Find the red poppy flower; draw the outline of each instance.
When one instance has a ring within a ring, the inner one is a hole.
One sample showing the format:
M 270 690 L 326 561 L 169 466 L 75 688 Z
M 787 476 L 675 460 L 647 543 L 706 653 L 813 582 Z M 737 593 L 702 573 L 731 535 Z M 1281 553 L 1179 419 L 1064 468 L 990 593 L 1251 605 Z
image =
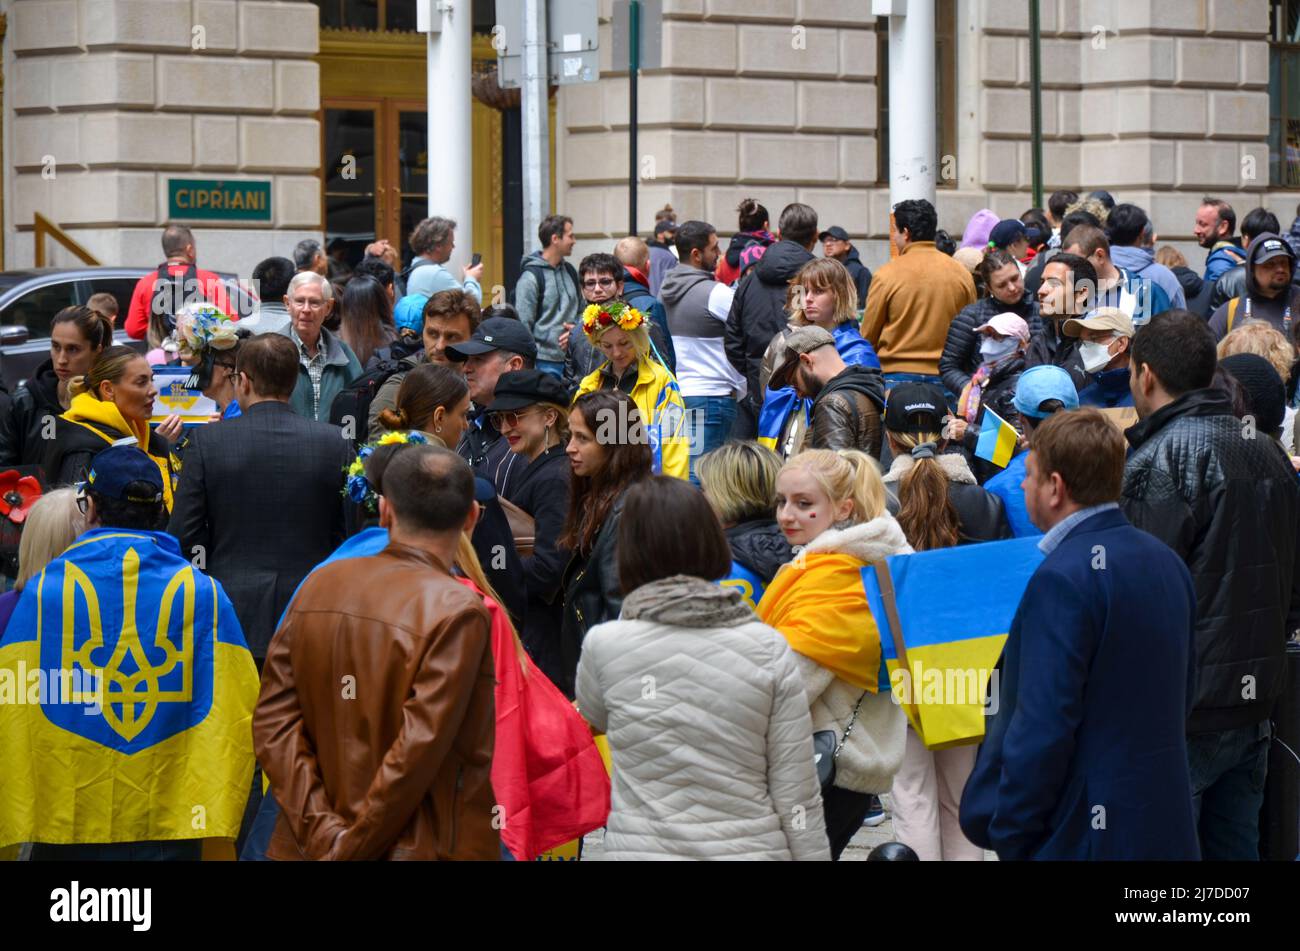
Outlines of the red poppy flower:
M 21 476 L 13 469 L 0 474 L 0 516 L 8 517 L 14 524 L 22 524 L 35 501 L 42 495 L 38 480 L 30 476 Z
M 613 322 L 613 317 L 608 311 L 602 310 L 598 316 L 599 323 L 603 326 L 610 326 Z

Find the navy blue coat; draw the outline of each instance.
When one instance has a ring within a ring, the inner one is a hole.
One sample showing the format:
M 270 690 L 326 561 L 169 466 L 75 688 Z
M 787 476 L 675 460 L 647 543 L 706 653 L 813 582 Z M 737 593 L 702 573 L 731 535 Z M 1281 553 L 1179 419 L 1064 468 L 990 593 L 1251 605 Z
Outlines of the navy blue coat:
M 1007 860 L 1197 860 L 1200 855 L 1193 813 L 1185 734 L 1195 675 L 1193 644 L 1196 603 L 1191 577 L 1182 560 L 1160 541 L 1131 526 L 1119 510 L 1094 514 L 1076 526 L 1035 571 L 1017 611 L 999 666 L 998 708 L 986 725 L 986 735 L 961 801 L 960 824 L 969 840 Z

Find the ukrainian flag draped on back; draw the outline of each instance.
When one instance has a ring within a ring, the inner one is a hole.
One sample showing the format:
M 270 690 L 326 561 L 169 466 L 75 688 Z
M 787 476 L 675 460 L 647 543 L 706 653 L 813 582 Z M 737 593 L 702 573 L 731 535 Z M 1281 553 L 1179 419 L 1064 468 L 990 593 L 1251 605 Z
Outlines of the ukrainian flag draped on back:
M 52 843 L 107 843 L 237 836 L 254 766 L 250 722 L 260 683 L 232 605 L 218 584 L 181 557 L 177 541 L 166 533 L 105 528 L 88 531 L 27 585 L 0 643 L 0 758 L 5 779 L 0 787 L 0 845 L 25 841 Z

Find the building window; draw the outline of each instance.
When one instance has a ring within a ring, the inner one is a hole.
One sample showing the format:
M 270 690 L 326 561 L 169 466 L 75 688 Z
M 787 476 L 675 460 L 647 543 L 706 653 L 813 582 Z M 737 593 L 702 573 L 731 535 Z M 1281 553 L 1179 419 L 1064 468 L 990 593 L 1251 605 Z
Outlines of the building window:
M 1270 114 L 1269 129 L 1269 165 L 1270 185 L 1291 188 L 1300 188 L 1300 0 L 1273 0 L 1270 6 L 1270 35 L 1269 80 Z
M 955 156 L 957 151 L 957 126 L 956 79 L 957 73 L 956 0 L 935 0 L 936 65 L 936 183 L 938 187 L 956 187 L 956 178 L 944 179 L 942 173 L 945 166 L 944 156 Z M 877 17 L 876 22 L 878 54 L 877 59 L 878 121 L 877 137 L 878 155 L 878 182 L 888 184 L 890 176 L 889 149 L 889 43 L 888 17 Z

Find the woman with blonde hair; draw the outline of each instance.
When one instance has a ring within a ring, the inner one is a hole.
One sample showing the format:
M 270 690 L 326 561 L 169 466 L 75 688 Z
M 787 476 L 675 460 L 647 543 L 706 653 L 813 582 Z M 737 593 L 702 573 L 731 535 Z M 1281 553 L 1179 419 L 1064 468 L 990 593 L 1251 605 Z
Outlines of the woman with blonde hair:
M 676 379 L 653 349 L 647 329 L 645 315 L 621 301 L 611 300 L 586 307 L 582 320 L 583 332 L 607 360 L 604 364 L 581 380 L 574 400 L 589 393 L 604 390 L 618 390 L 628 395 L 637 408 L 650 440 L 653 456 L 653 472 L 685 479 L 689 478 L 689 440 L 685 422 L 685 403 Z
M 163 478 L 165 504 L 169 513 L 172 507 L 175 474 L 170 443 L 180 434 L 182 426 L 179 416 L 170 416 L 153 431 L 149 427 L 158 390 L 153 384 L 152 371 L 145 358 L 128 346 L 111 346 L 104 350 L 84 376 L 74 377 L 67 386 L 72 398 L 68 410 L 56 419 L 54 437 L 47 450 L 43 465 L 47 477 L 53 484 L 68 485 L 84 481 L 93 457 L 100 451 L 124 439 L 132 439 L 158 466 Z
M 797 455 L 784 464 L 777 478 L 777 522 L 798 555 L 774 577 L 757 609 L 761 620 L 782 632 L 793 649 L 810 705 L 831 857 L 838 858 L 873 806 L 873 795 L 887 790 L 903 759 L 907 723 L 901 708 L 893 702 L 883 670 L 880 634 L 867 602 L 861 579 L 862 568 L 912 550 L 898 522 L 887 511 L 885 490 L 875 460 L 858 450 L 811 450 Z
M 0 635 L 3 635 L 9 619 L 26 584 L 65 550 L 85 529 L 84 517 L 77 505 L 77 491 L 72 488 L 62 488 L 47 492 L 34 502 L 26 518 L 19 543 L 18 572 L 14 588 L 0 596 Z
M 775 520 L 776 481 L 783 461 L 774 452 L 754 442 L 731 441 L 701 457 L 696 467 L 703 494 L 719 519 L 731 551 L 731 568 L 721 584 L 739 588 L 746 603 L 756 609 L 775 573 L 794 556 L 791 547 Z
M 1235 328 L 1217 343 L 1216 353 L 1219 360 L 1238 354 L 1248 353 L 1262 357 L 1275 369 L 1286 387 L 1287 399 L 1281 441 L 1290 453 L 1294 454 L 1294 433 L 1296 414 L 1295 401 L 1297 348 L 1279 331 L 1267 322 L 1255 320 L 1247 322 Z
M 977 485 L 963 454 L 942 452 L 947 444 L 941 435 L 947 410 L 943 391 L 927 383 L 901 384 L 891 392 L 885 416 L 886 433 L 894 460 L 884 479 L 889 510 L 894 513 L 912 548 L 919 551 L 1012 537 L 1001 499 Z M 893 781 L 892 794 L 895 839 L 912 848 L 922 860 L 983 860 L 983 851 L 965 839 L 958 822 L 961 792 L 975 764 L 975 745 L 932 751 L 908 728 L 902 765 Z
M 804 447 L 808 435 L 811 400 L 801 399 L 791 386 L 768 390 L 769 381 L 783 352 L 785 339 L 796 327 L 814 325 L 831 332 L 838 353 L 848 367 L 866 367 L 874 378 L 868 385 L 877 395 L 878 408 L 883 409 L 884 385 L 879 358 L 871 344 L 860 333 L 857 291 L 849 272 L 837 259 L 817 258 L 802 266 L 791 282 L 787 297 L 788 326 L 775 335 L 766 350 L 760 368 L 759 380 L 764 392 L 758 427 L 758 442 L 777 452 L 783 460 L 797 453 Z

